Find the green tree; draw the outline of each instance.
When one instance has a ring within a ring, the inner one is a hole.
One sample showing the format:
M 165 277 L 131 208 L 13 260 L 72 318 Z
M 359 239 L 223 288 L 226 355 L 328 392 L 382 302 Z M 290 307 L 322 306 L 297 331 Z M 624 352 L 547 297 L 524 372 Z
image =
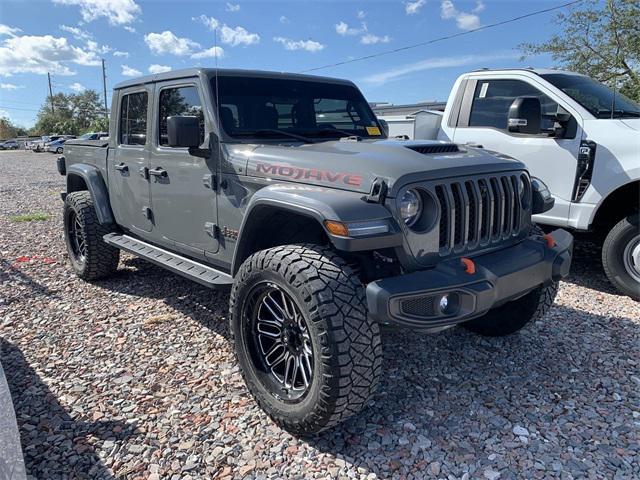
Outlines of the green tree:
M 0 117 L 0 140 L 4 140 L 27 134 L 26 133 L 26 130 L 13 124 L 9 119 L 4 117 Z
M 79 135 L 92 130 L 94 122 L 103 122 L 105 117 L 99 94 L 93 90 L 86 90 L 77 94 L 56 93 L 53 97 L 48 97 L 41 107 L 33 132 L 38 135 L 63 134 Z
M 568 13 L 559 13 L 555 21 L 560 28 L 560 32 L 552 36 L 548 41 L 538 44 L 527 43 L 520 46 L 524 55 L 548 54 L 564 68 L 587 75 L 617 89 L 634 100 L 640 101 L 640 2 L 636 0 L 589 0 L 579 4 Z
M 89 127 L 87 131 L 96 132 L 109 132 L 109 121 L 105 116 L 96 117 Z

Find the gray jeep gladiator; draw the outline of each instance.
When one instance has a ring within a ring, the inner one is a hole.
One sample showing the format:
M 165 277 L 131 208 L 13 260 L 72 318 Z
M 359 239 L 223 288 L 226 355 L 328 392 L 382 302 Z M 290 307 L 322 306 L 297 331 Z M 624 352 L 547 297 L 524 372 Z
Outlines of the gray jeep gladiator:
M 301 75 L 237 70 L 187 69 L 122 82 L 114 88 L 108 140 L 67 142 L 57 168 L 67 178 L 64 199 L 64 231 L 71 265 L 79 277 L 91 281 L 116 272 L 122 249 L 211 288 L 231 286 L 229 321 L 238 361 L 248 388 L 260 406 L 280 426 L 297 435 L 312 434 L 340 423 L 363 408 L 372 396 L 382 370 L 380 323 L 435 333 L 458 324 L 482 335 L 499 336 L 514 333 L 547 312 L 555 297 L 558 282 L 570 269 L 573 238 L 561 229 L 545 235 L 531 223 L 531 215 L 550 209 L 554 203 L 543 183 L 530 177 L 522 163 L 494 152 L 442 142 L 389 139 L 360 91 L 349 81 Z

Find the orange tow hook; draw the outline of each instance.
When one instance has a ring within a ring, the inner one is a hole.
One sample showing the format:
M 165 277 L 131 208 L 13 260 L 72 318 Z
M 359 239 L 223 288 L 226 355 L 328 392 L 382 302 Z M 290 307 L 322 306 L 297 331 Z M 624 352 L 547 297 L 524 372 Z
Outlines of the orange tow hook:
M 548 248 L 552 248 L 556 246 L 556 242 L 551 235 L 552 234 L 545 234 L 543 237 L 546 242 L 546 244 Z
M 470 275 L 471 275 L 475 274 L 476 270 L 475 264 L 471 259 L 464 257 L 460 259 L 466 273 Z

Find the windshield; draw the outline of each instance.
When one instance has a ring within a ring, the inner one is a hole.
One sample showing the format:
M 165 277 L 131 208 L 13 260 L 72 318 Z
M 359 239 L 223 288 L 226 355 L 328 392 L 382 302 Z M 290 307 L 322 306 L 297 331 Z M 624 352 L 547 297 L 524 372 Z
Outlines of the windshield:
M 597 118 L 635 118 L 640 117 L 640 105 L 618 92 L 614 92 L 608 87 L 586 76 L 556 73 L 551 74 L 542 74 L 541 77 L 545 79 L 571 97 L 590 112 Z
M 375 116 L 360 91 L 350 85 L 290 79 L 252 77 L 220 76 L 217 80 L 218 89 L 219 115 L 224 130 L 229 136 L 237 138 L 264 138 L 293 141 L 315 141 L 354 135 L 367 138 L 380 138 L 384 136 Z M 216 79 L 212 78 L 212 89 L 216 91 Z
M 91 138 L 95 135 L 92 133 L 87 133 L 79 137 L 79 140 L 86 140 L 93 139 Z

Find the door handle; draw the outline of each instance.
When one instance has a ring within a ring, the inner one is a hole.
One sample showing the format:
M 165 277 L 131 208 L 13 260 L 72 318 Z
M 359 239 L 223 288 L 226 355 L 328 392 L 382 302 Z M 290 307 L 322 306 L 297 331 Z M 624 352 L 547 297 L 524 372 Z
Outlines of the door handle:
M 160 167 L 157 167 L 159 168 L 149 170 L 149 175 L 155 176 L 158 177 L 167 177 L 168 175 L 167 171 Z
M 129 168 L 126 164 L 122 163 L 121 163 L 114 166 L 115 170 L 122 172 L 128 172 Z

